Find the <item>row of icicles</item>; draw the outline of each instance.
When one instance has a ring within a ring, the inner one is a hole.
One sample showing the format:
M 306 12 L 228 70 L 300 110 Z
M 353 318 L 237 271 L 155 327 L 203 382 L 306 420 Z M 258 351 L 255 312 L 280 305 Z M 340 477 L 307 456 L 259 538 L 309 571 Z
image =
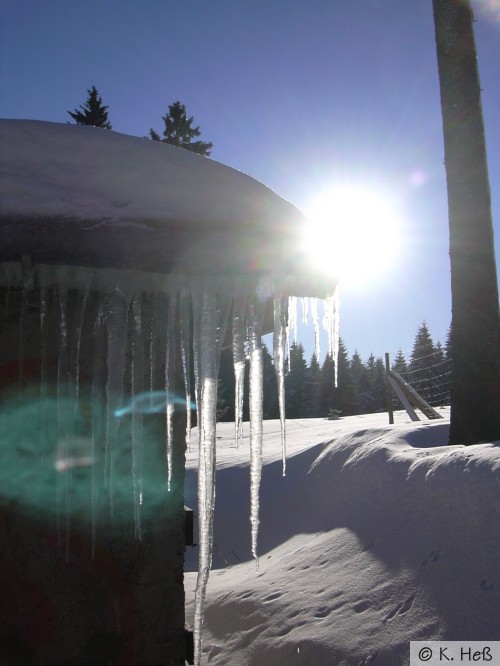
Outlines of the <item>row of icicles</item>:
M 167 309 L 160 318 L 166 323 L 165 342 L 165 394 L 159 399 L 166 416 L 167 489 L 172 488 L 173 418 L 174 408 L 180 401 L 174 390 L 175 351 L 180 345 L 184 383 L 187 422 L 186 445 L 190 448 L 192 393 L 190 369 L 194 369 L 194 391 L 197 414 L 199 458 L 198 471 L 199 563 L 196 588 L 194 629 L 195 663 L 200 665 L 205 594 L 212 558 L 216 460 L 216 419 L 218 367 L 222 348 L 229 338 L 232 347 L 235 382 L 235 446 L 242 443 L 245 362 L 249 361 L 251 541 L 252 553 L 258 563 L 259 491 L 262 467 L 263 425 L 263 360 L 262 337 L 273 329 L 273 359 L 277 382 L 284 476 L 286 472 L 285 376 L 291 333 L 296 337 L 298 301 L 302 306 L 302 322 L 312 321 L 315 335 L 315 351 L 318 358 L 321 323 L 328 336 L 328 352 L 336 361 L 338 350 L 338 291 L 324 300 L 321 319 L 316 298 L 296 298 L 280 294 L 271 278 L 249 280 L 184 276 L 168 277 L 156 302 Z M 113 441 L 117 438 L 118 416 L 128 409 L 132 419 L 132 431 L 141 407 L 137 400 L 141 387 L 138 378 L 145 368 L 141 354 L 143 330 L 142 311 L 143 288 L 116 281 L 110 287 L 94 286 L 92 273 L 87 273 L 83 283 L 78 285 L 80 314 L 77 318 L 75 335 L 76 361 L 74 365 L 77 399 L 79 390 L 79 352 L 89 296 L 98 293 L 99 301 L 93 326 L 95 355 L 106 355 L 106 382 L 104 391 L 106 430 L 104 466 L 112 480 Z M 43 369 L 49 297 L 56 303 L 59 328 L 58 361 L 62 383 L 69 360 L 68 323 L 68 287 L 59 279 L 57 288 L 46 280 L 41 266 L 37 280 L 40 291 L 40 317 Z M 142 479 L 138 465 L 137 436 L 133 434 L 131 467 L 134 492 L 135 536 L 141 538 Z M 131 393 L 129 407 L 123 407 L 124 378 L 126 359 L 127 329 L 132 328 L 131 350 Z M 34 285 L 24 285 L 20 324 L 21 366 L 27 296 Z M 273 324 L 269 325 L 268 304 L 273 306 Z M 153 374 L 154 356 L 151 350 L 150 365 Z M 107 339 L 107 350 L 103 349 L 105 335 Z M 153 313 L 153 317 L 159 319 L 159 313 Z
M 232 326 L 231 336 L 235 382 L 235 443 L 238 448 L 243 440 L 243 413 L 245 362 L 249 360 L 250 468 L 250 502 L 251 548 L 258 569 L 259 494 L 263 460 L 263 361 L 262 338 L 266 304 L 271 293 L 273 308 L 273 360 L 276 374 L 281 431 L 283 476 L 286 472 L 285 371 L 289 354 L 290 332 L 297 333 L 297 298 L 278 295 L 268 286 L 251 294 L 244 290 L 235 289 L 231 297 L 221 304 L 217 293 L 206 287 L 202 290 L 191 288 L 190 297 L 193 304 L 193 339 L 195 390 L 198 419 L 198 502 L 199 524 L 199 563 L 195 597 L 194 636 L 195 657 L 194 662 L 198 666 L 201 662 L 202 633 L 205 597 L 212 557 L 216 459 L 216 414 L 218 366 L 222 343 L 226 336 L 226 326 Z M 338 291 L 323 301 L 322 324 L 328 335 L 328 352 L 335 360 L 336 370 L 339 340 L 338 316 Z M 302 321 L 307 324 L 310 312 L 315 332 L 315 354 L 320 358 L 320 320 L 317 299 L 302 298 Z M 187 381 L 189 364 L 184 361 L 188 355 L 186 345 L 181 341 L 186 383 L 186 401 L 190 401 L 190 388 Z M 331 384 L 338 382 L 336 374 Z

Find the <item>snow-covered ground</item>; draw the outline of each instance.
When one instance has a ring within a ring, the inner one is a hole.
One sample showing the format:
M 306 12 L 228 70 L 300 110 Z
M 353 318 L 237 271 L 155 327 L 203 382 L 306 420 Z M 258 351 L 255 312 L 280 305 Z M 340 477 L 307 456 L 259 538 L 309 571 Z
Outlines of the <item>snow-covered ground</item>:
M 218 424 L 218 463 L 213 568 L 207 590 L 202 663 L 241 666 L 376 664 L 385 666 L 409 664 L 409 640 L 500 640 L 500 442 L 467 447 L 446 446 L 449 420 L 412 422 L 402 413 L 397 413 L 395 425 L 389 425 L 387 414 L 365 415 L 332 421 L 321 419 L 287 421 L 288 458 L 286 478 L 282 477 L 279 421 L 264 421 L 264 465 L 261 492 L 259 571 L 250 553 L 248 423 L 243 447 L 234 449 L 234 424 Z M 198 549 L 188 549 L 185 581 L 188 624 L 192 619 Z M 195 507 L 197 452 L 193 444 L 187 462 L 186 503 Z

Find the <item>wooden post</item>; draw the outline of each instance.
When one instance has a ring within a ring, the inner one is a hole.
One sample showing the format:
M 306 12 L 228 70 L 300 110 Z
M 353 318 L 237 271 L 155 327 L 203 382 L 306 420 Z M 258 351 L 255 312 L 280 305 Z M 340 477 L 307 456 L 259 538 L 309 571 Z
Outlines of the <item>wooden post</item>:
M 391 387 L 388 378 L 389 377 L 390 365 L 389 353 L 385 353 L 386 378 L 387 396 L 387 405 L 389 417 L 389 424 L 394 424 L 394 417 Z
M 388 381 L 390 385 L 394 391 L 396 395 L 401 402 L 404 408 L 412 421 L 419 421 L 420 419 L 415 410 L 408 396 L 405 392 L 402 387 L 394 377 L 390 373 L 388 376 Z
M 414 420 L 420 420 L 412 407 L 419 409 L 428 419 L 439 419 L 443 417 L 417 393 L 398 373 L 393 370 L 389 370 L 388 375 L 388 380 L 410 416 Z

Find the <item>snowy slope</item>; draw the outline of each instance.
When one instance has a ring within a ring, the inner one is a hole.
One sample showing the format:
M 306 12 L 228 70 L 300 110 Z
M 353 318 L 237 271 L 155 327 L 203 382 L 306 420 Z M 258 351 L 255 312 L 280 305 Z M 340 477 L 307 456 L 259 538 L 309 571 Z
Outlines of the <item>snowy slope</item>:
M 400 413 L 394 426 L 387 425 L 387 415 L 381 414 L 330 421 L 317 419 L 288 422 L 289 456 L 286 479 L 281 477 L 280 444 L 277 422 L 265 422 L 265 462 L 261 493 L 260 572 L 250 558 L 247 444 L 237 451 L 233 446 L 232 424 L 219 424 L 217 492 L 214 567 L 208 586 L 205 622 L 204 663 L 240 665 L 315 664 L 377 664 L 398 666 L 408 663 L 410 639 L 500 640 L 500 447 L 498 443 L 466 447 L 446 447 L 449 421 L 411 423 Z M 196 451 L 189 453 L 187 490 L 194 488 Z M 195 573 L 185 574 L 190 619 Z M 195 552 L 188 553 L 188 568 L 195 568 Z

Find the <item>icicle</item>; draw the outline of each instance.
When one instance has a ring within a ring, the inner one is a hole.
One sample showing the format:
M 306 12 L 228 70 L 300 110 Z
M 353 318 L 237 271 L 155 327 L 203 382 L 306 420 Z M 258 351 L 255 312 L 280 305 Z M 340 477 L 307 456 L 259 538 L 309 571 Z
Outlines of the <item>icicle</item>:
M 288 302 L 288 324 L 287 329 L 286 350 L 288 362 L 288 371 L 290 371 L 290 332 L 294 332 L 293 333 L 294 342 L 296 343 L 297 337 L 297 297 L 289 297 Z
M 180 342 L 183 373 L 186 403 L 186 448 L 190 452 L 191 432 L 192 423 L 191 416 L 191 409 L 192 405 L 191 394 L 191 377 L 190 373 L 191 361 L 190 347 L 191 329 L 190 296 L 189 292 L 185 289 L 181 289 L 180 293 L 179 302 L 180 334 L 181 338 Z
M 176 295 L 172 294 L 169 300 L 167 319 L 167 334 L 166 349 L 165 372 L 166 413 L 166 446 L 167 468 L 167 489 L 170 493 L 171 488 L 173 459 L 173 426 L 174 400 L 173 396 L 175 384 L 175 323 L 176 301 Z
M 57 382 L 58 445 L 57 460 L 67 461 L 69 454 L 69 432 L 67 411 L 64 401 L 68 394 L 68 355 L 67 290 L 61 287 L 58 292 L 59 313 L 58 328 L 59 332 Z M 69 542 L 70 536 L 71 496 L 69 490 L 71 471 L 67 470 L 63 475 L 64 495 L 65 530 L 65 552 L 66 560 L 69 560 Z M 58 525 L 58 537 L 60 541 L 60 526 Z
M 41 363 L 40 372 L 41 376 L 40 381 L 40 452 L 42 465 L 44 465 L 47 424 L 46 404 L 47 394 L 47 377 L 48 337 L 48 315 L 47 290 L 44 286 L 40 286 L 40 355 Z
M 75 357 L 74 361 L 75 367 L 75 391 L 76 395 L 75 410 L 77 407 L 77 403 L 79 396 L 80 374 L 80 353 L 82 329 L 83 329 L 87 303 L 91 285 L 92 277 L 90 273 L 86 279 L 83 289 L 79 311 L 76 330 L 76 334 Z
M 263 355 L 260 341 L 256 340 L 250 354 L 250 448 L 251 463 L 250 467 L 251 485 L 250 489 L 251 499 L 251 530 L 252 552 L 258 568 L 258 556 L 257 552 L 259 517 L 259 497 L 262 466 L 263 415 Z
M 282 462 L 283 476 L 286 476 L 286 431 L 285 408 L 285 393 L 284 372 L 285 356 L 286 334 L 286 316 L 287 298 L 283 297 L 276 297 L 274 300 L 274 324 L 273 347 L 273 355 L 278 391 L 278 396 L 281 432 L 282 454 Z
M 143 393 L 143 376 L 144 378 L 142 339 L 142 306 L 140 297 L 135 297 L 132 303 L 133 328 L 131 370 L 131 392 L 132 414 L 132 473 L 134 500 L 134 512 L 135 538 L 141 540 L 142 536 L 141 515 L 142 493 L 143 431 L 143 415 L 141 410 L 137 410 L 135 397 Z
M 289 297 L 288 310 L 289 313 L 288 326 L 289 331 L 293 333 L 293 339 L 296 344 L 297 340 L 297 327 L 298 323 L 297 304 L 297 298 L 292 296 L 293 297 Z
M 97 489 L 96 478 L 97 474 L 96 455 L 98 445 L 100 441 L 103 428 L 103 407 L 104 402 L 102 393 L 103 381 L 103 369 L 102 362 L 104 347 L 104 324 L 105 316 L 103 303 L 101 301 L 94 325 L 93 334 L 93 362 L 92 385 L 91 393 L 92 397 L 91 452 L 92 465 L 91 476 L 91 511 L 92 533 L 92 557 L 94 560 L 95 554 L 96 531 Z
M 335 385 L 337 388 L 338 382 L 338 357 L 339 353 L 340 333 L 340 290 L 339 286 L 337 286 L 332 297 L 334 302 L 333 305 L 333 315 L 334 321 L 333 330 L 334 342 L 333 346 L 335 363 L 336 372 L 335 377 Z
M 66 385 L 68 368 L 68 341 L 67 318 L 67 292 L 65 289 L 61 288 L 58 295 L 59 299 L 59 345 L 58 368 L 58 391 L 60 391 L 67 386 Z
M 241 445 L 243 438 L 243 415 L 244 393 L 245 357 L 245 323 L 246 295 L 235 298 L 233 308 L 232 335 L 232 344 L 233 362 L 235 381 L 235 442 L 237 449 Z
M 328 354 L 333 357 L 334 353 L 333 348 L 334 348 L 333 337 L 333 301 L 332 297 L 327 297 L 324 301 L 324 313 L 323 326 L 328 336 Z
M 19 390 L 22 391 L 24 387 L 24 362 L 26 330 L 27 303 L 28 299 L 28 293 L 23 285 L 22 294 L 22 298 L 19 325 L 19 331 L 18 374 Z
M 218 308 L 217 312 L 218 320 L 218 324 L 216 334 L 216 354 L 217 362 L 219 365 L 220 356 L 226 340 L 226 333 L 228 326 L 229 315 L 232 307 L 232 297 L 226 296 L 218 300 Z
M 217 301 L 215 293 L 204 291 L 202 299 L 201 322 L 197 317 L 194 332 L 195 351 L 199 356 L 199 382 L 201 386 L 198 416 L 199 446 L 198 486 L 199 536 L 199 564 L 195 598 L 194 637 L 195 656 L 194 663 L 199 666 L 201 662 L 201 644 L 205 596 L 211 563 L 213 542 L 213 519 L 215 495 L 216 439 L 217 368 L 216 348 L 217 328 Z M 196 293 L 195 301 L 200 298 Z
M 195 388 L 195 399 L 197 414 L 197 421 L 199 427 L 199 417 L 201 413 L 201 316 L 203 305 L 203 296 L 195 284 L 192 284 L 191 291 L 193 318 L 193 368 Z M 198 427 L 198 434 L 200 432 Z
M 156 294 L 152 299 L 152 307 L 150 324 L 149 339 L 149 389 L 151 396 L 155 388 L 155 372 L 157 361 L 157 339 L 156 332 L 157 314 L 158 300 Z
M 302 314 L 302 324 L 307 325 L 309 320 L 309 298 L 305 296 L 301 298 Z
M 339 340 L 339 317 L 340 295 L 338 285 L 333 295 L 327 297 L 324 302 L 324 314 L 323 325 L 328 335 L 328 352 L 334 361 L 335 371 L 334 383 L 336 387 L 338 383 L 338 362 Z
M 121 407 L 123 396 L 123 386 L 126 356 L 127 337 L 128 303 L 117 285 L 113 291 L 107 294 L 107 304 L 106 322 L 108 338 L 107 361 L 106 404 L 106 434 L 105 457 L 105 473 L 109 486 L 110 508 L 113 516 L 113 482 L 115 447 L 117 441 L 120 420 L 116 418 L 114 413 L 116 409 Z
M 248 309 L 248 329 L 250 348 L 250 383 L 249 395 L 250 413 L 250 485 L 251 507 L 250 517 L 251 529 L 252 553 L 256 560 L 256 566 L 258 571 L 258 554 L 259 498 L 262 464 L 263 420 L 263 356 L 261 339 L 262 321 L 263 314 L 262 309 L 263 303 L 256 299 L 255 304 L 251 304 Z
M 311 307 L 313 326 L 314 330 L 315 346 L 315 352 L 316 358 L 319 363 L 321 351 L 320 346 L 320 330 L 319 323 L 318 304 L 318 300 L 315 298 L 311 298 Z
M 22 298 L 19 329 L 19 355 L 18 370 L 19 388 L 21 392 L 24 387 L 24 360 L 26 336 L 26 324 L 28 300 L 28 293 L 33 289 L 34 279 L 34 274 L 31 262 L 31 257 L 28 255 L 22 255 Z

